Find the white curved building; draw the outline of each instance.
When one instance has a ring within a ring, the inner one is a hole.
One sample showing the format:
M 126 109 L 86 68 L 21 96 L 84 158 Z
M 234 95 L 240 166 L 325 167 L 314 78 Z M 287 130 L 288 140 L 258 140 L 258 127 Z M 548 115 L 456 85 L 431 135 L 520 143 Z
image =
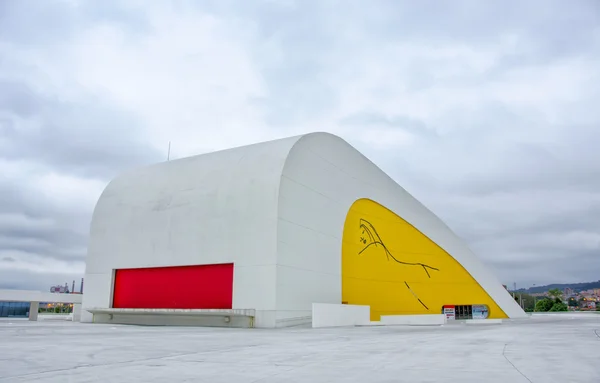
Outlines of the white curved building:
M 461 315 L 467 318 L 472 307 L 484 307 L 488 318 L 525 317 L 524 312 L 499 282 L 457 236 L 439 219 L 370 161 L 342 139 L 327 133 L 314 133 L 161 163 L 121 175 L 110 183 L 98 201 L 93 217 L 86 269 L 82 321 L 143 323 L 152 315 L 154 323 L 194 323 L 202 318 L 208 325 L 218 323 L 226 313 L 228 323 L 261 327 L 280 327 L 310 322 L 312 303 L 358 304 L 371 306 L 371 319 L 376 321 L 380 315 L 440 314 L 444 306 L 461 308 Z

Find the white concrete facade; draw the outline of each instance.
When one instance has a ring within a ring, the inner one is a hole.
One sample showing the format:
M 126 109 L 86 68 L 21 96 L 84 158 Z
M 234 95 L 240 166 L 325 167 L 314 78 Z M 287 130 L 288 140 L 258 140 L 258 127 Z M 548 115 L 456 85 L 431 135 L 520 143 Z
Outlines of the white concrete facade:
M 525 317 L 524 313 L 499 282 L 457 236 L 439 219 L 370 161 L 339 137 L 324 133 L 314 133 L 162 163 L 123 174 L 109 184 L 98 201 L 92 220 L 86 270 L 86 291 L 83 302 L 82 321 L 91 321 L 91 315 L 85 308 L 111 308 L 113 269 L 227 263 L 234 262 L 233 309 L 256 309 L 255 326 L 260 327 L 280 327 L 310 322 L 312 303 L 341 303 L 341 255 L 343 226 L 350 206 L 361 197 L 371 199 L 385 206 L 409 222 L 459 261 L 496 302 L 509 317 Z

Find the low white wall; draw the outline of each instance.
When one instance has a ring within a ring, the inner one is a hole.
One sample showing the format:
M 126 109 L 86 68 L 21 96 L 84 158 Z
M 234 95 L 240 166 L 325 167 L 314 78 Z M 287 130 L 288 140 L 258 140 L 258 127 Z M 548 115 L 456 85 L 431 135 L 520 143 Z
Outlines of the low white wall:
M 368 324 L 370 321 L 370 306 L 338 304 L 318 303 L 312 303 L 312 328 L 331 327 L 335 327 L 352 326 Z
M 447 319 L 445 315 L 441 314 L 428 314 L 426 315 L 382 315 L 380 321 L 385 325 L 441 325 L 446 324 Z
M 72 321 L 73 319 L 73 315 L 71 314 L 39 314 L 38 318 L 36 319 L 39 321 Z

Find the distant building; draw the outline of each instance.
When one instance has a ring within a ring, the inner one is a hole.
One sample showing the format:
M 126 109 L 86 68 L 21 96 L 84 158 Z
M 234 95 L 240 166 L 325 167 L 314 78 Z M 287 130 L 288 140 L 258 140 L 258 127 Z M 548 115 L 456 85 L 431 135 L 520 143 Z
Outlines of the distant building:
M 0 302 L 0 317 L 5 317 L 26 318 L 29 316 L 30 302 Z
M 584 298 L 584 299 L 581 303 L 581 308 L 586 309 L 596 309 L 597 305 L 595 301 Z
M 585 298 L 588 299 L 593 297 L 593 294 L 589 292 L 582 292 L 580 295 Z
M 50 292 L 55 293 L 68 293 L 70 292 L 68 287 L 65 283 L 64 287 L 63 285 L 59 285 L 51 286 L 50 288 Z

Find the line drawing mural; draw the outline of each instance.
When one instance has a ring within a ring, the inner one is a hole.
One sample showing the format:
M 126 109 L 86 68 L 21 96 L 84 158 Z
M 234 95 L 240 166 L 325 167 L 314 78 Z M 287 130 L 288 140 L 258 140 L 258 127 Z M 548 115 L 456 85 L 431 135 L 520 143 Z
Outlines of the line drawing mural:
M 431 278 L 430 271 L 441 271 L 437 268 L 423 263 L 417 263 L 405 262 L 398 259 L 391 253 L 384 243 L 373 224 L 362 218 L 359 220 L 361 232 L 360 241 L 364 246 L 358 253 L 359 256 L 368 249 L 372 247 L 381 247 L 385 252 L 388 262 L 390 259 L 399 264 L 418 267 L 423 269 L 427 275 L 428 278 Z M 405 280 L 404 284 L 411 293 L 426 310 L 430 310 L 410 287 Z

